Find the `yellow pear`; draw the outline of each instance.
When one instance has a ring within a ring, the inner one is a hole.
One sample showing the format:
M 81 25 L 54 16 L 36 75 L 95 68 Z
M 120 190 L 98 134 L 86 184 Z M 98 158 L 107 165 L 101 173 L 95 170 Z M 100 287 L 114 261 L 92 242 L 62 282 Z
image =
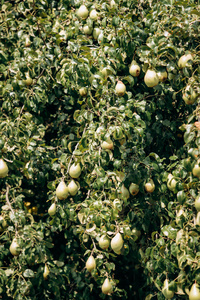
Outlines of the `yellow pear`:
M 91 254 L 87 260 L 86 265 L 86 269 L 90 272 L 94 269 L 96 268 L 96 262 L 93 256 Z
M 106 278 L 102 286 L 102 293 L 108 295 L 106 294 L 111 294 L 113 290 L 112 286 L 108 278 Z
M 67 187 L 64 181 L 61 181 L 57 187 L 56 191 L 56 195 L 59 200 L 63 200 L 67 198 L 69 194 L 68 188 Z

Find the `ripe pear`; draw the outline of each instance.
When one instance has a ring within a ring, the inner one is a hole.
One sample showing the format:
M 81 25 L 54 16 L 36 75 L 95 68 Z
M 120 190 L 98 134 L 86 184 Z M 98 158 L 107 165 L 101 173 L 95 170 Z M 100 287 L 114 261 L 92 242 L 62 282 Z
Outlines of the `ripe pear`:
M 154 70 L 150 70 L 149 68 L 146 73 L 144 79 L 145 84 L 149 87 L 156 87 L 154 86 L 158 85 L 159 81 L 159 78 L 157 74 Z
M 99 247 L 104 250 L 108 248 L 110 244 L 110 240 L 106 235 L 102 235 L 100 238 L 99 243 Z
M 78 178 L 80 176 L 81 172 L 81 167 L 79 163 L 75 164 L 76 163 L 72 164 L 69 170 L 69 175 L 73 178 Z
M 96 268 L 96 262 L 93 256 L 91 254 L 87 260 L 86 265 L 86 269 L 90 272 Z
M 197 211 L 200 211 L 200 195 L 198 195 L 195 199 L 195 207 Z
M 85 87 L 81 87 L 79 90 L 79 94 L 83 97 L 85 97 L 87 94 L 87 88 Z
M 152 193 L 155 189 L 155 185 L 153 181 L 154 180 L 151 180 L 145 184 L 145 190 L 150 193 Z
M 167 80 L 168 76 L 167 71 L 163 70 L 162 71 L 158 71 L 157 74 L 160 81 L 163 82 Z
M 49 269 L 46 263 L 45 265 L 43 275 L 44 280 L 47 280 L 50 273 Z
M 16 238 L 14 238 L 11 244 L 9 249 L 12 255 L 17 256 L 20 254 L 21 250 L 18 243 Z
M 0 232 L 3 232 L 8 226 L 7 222 L 6 221 L 3 216 L 0 215 L 0 222 L 1 220 L 0 228 Z
M 82 19 L 86 19 L 88 16 L 89 12 L 86 6 L 85 5 L 81 5 L 77 11 L 78 18 L 79 17 Z
M 111 243 L 111 247 L 113 251 L 117 254 L 120 254 L 120 250 L 122 249 L 124 241 L 123 243 L 123 239 L 122 236 L 119 232 L 112 238 Z
M 200 300 L 200 291 L 198 287 L 198 284 L 196 283 L 194 283 L 191 288 L 190 292 L 189 293 L 189 300 Z
M 123 197 L 123 198 L 128 199 L 130 196 L 128 189 L 124 186 L 124 183 L 121 188 L 121 193 Z
M 118 81 L 116 87 L 115 86 L 115 90 L 117 94 L 117 95 L 122 96 L 124 95 L 126 91 L 126 87 L 122 81 Z
M 0 178 L 3 178 L 7 176 L 8 172 L 8 167 L 6 163 L 3 159 L 0 159 Z
M 164 288 L 163 286 L 162 292 L 166 299 L 170 299 L 173 298 L 174 294 L 174 292 L 170 290 L 169 289 L 169 283 L 168 279 L 165 279 L 164 284 Z
M 58 186 L 56 190 L 56 195 L 59 200 L 64 200 L 68 197 L 69 193 L 69 191 L 64 181 L 61 181 Z
M 129 73 L 134 77 L 138 77 L 140 74 L 140 70 L 141 70 L 139 65 L 135 62 L 132 62 L 130 68 L 129 69 Z
M 93 37 L 96 41 L 97 40 L 101 32 L 100 28 L 96 27 L 93 29 Z
M 196 225 L 200 226 L 200 211 L 198 211 L 196 218 Z
M 101 148 L 104 150 L 113 150 L 114 149 L 114 145 L 111 139 L 107 139 L 107 140 L 102 142 L 101 144 Z
M 90 35 L 92 33 L 93 29 L 93 27 L 91 27 L 86 24 L 85 26 L 84 24 L 83 31 L 84 33 L 88 35 Z
M 130 187 L 129 185 L 129 190 L 132 195 L 134 196 L 138 194 L 139 190 L 139 185 L 135 184 L 136 183 L 131 183 Z
M 181 69 L 185 67 L 186 67 L 187 63 L 189 60 L 193 60 L 193 58 L 191 54 L 189 54 L 181 56 L 178 62 L 178 65 L 180 69 Z
M 111 294 L 113 290 L 112 286 L 108 278 L 106 278 L 102 286 L 102 293 L 108 295 L 106 294 Z
M 172 174 L 169 174 L 168 177 L 167 186 L 171 191 L 175 191 L 177 182 Z
M 199 178 L 200 176 L 200 167 L 199 163 L 196 163 L 193 168 L 192 171 L 192 172 L 194 176 Z
M 50 216 L 54 216 L 56 213 L 56 204 L 54 203 L 49 207 L 48 212 L 48 213 Z
M 98 12 L 94 9 L 92 10 L 91 11 L 89 17 L 94 21 L 96 21 L 98 18 Z
M 74 182 L 76 181 L 72 180 L 71 181 L 68 185 L 68 189 L 70 194 L 73 196 L 77 194 L 78 190 L 78 185 Z

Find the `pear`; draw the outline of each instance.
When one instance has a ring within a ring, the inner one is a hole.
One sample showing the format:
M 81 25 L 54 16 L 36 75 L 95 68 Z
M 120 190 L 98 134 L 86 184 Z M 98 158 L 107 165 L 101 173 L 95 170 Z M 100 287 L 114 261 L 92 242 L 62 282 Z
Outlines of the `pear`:
M 103 141 L 101 144 L 101 148 L 104 150 L 113 150 L 114 149 L 114 145 L 111 139 L 106 140 L 108 141 Z
M 111 284 L 108 278 L 106 278 L 102 286 L 102 293 L 104 294 L 108 294 L 112 293 L 113 289 Z
M 94 9 L 92 10 L 91 11 L 89 17 L 94 21 L 96 21 L 98 18 L 98 12 Z
M 123 198 L 127 199 L 131 196 L 130 195 L 128 190 L 124 185 L 123 183 L 121 190 L 121 191 Z
M 175 191 L 177 182 L 171 173 L 170 175 L 169 173 L 168 177 L 167 186 L 171 191 Z
M 7 176 L 8 172 L 8 167 L 6 163 L 3 159 L 0 159 L 0 178 L 3 178 Z
M 136 183 L 131 183 L 130 187 L 129 185 L 129 190 L 132 195 L 134 196 L 138 194 L 139 190 L 139 185 L 135 184 Z
M 81 168 L 79 163 L 75 164 L 76 163 L 72 164 L 69 170 L 69 175 L 73 178 L 78 178 L 80 176 L 81 172 Z
M 166 299 L 170 299 L 173 298 L 174 294 L 174 292 L 170 290 L 169 289 L 169 283 L 168 279 L 165 279 L 164 284 L 162 291 L 162 292 Z
M 108 248 L 110 244 L 110 240 L 106 235 L 102 235 L 100 238 L 99 243 L 99 247 L 104 250 Z
M 185 67 L 186 67 L 188 61 L 191 60 L 192 62 L 193 58 L 191 54 L 189 54 L 181 56 L 178 62 L 179 69 L 180 67 L 181 69 Z
M 152 193 L 155 189 L 155 185 L 152 179 L 150 181 L 145 184 L 145 190 L 150 193 Z
M 20 254 L 21 250 L 18 243 L 16 238 L 14 238 L 11 244 L 9 249 L 12 255 L 17 256 Z
M 76 195 L 76 194 L 78 191 L 78 187 L 74 180 L 70 180 L 72 181 L 68 184 L 68 188 L 69 192 L 72 196 Z
M 118 81 L 116 87 L 115 86 L 115 90 L 117 94 L 117 95 L 122 96 L 124 95 L 126 91 L 126 87 L 122 81 Z
M 82 19 L 86 19 L 88 16 L 89 12 L 86 6 L 85 5 L 81 5 L 77 11 L 78 18 L 79 17 Z
M 157 85 L 158 85 L 159 81 L 159 78 L 157 74 L 154 70 L 150 70 L 149 68 L 146 73 L 144 79 L 145 84 L 149 87 L 153 87 Z
M 48 213 L 50 216 L 54 216 L 56 213 L 56 204 L 54 203 L 49 207 L 48 212 Z
M 118 233 L 112 238 L 111 243 L 111 247 L 113 251 L 117 254 L 120 254 L 120 250 L 122 249 L 124 241 L 123 243 L 123 240 L 122 235 L 119 233 Z
M 86 269 L 90 272 L 96 268 L 96 262 L 93 256 L 91 254 L 90 256 L 87 260 L 86 265 Z
M 139 65 L 134 61 L 131 63 L 131 65 L 129 69 L 129 73 L 134 77 L 138 77 L 140 74 L 140 70 L 141 70 Z
M 44 280 L 47 280 L 50 272 L 48 267 L 46 263 L 45 265 L 43 275 Z
M 69 194 L 68 188 L 67 187 L 64 181 L 61 181 L 58 186 L 56 190 L 56 195 L 59 200 L 63 200 L 67 198 Z
M 195 207 L 197 211 L 200 211 L 200 195 L 198 195 L 195 199 Z
M 198 284 L 196 283 L 194 283 L 191 288 L 190 292 L 189 293 L 189 300 L 200 300 L 200 291 L 198 287 Z

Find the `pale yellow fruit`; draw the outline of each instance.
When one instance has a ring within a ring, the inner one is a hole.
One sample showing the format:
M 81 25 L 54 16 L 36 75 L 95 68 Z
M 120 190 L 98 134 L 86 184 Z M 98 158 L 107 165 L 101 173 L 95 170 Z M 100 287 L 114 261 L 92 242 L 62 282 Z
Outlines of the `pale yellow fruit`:
M 123 198 L 128 199 L 130 196 L 128 189 L 124 186 L 124 183 L 121 188 L 121 193 Z
M 173 175 L 171 174 L 169 174 L 168 177 L 167 186 L 171 191 L 175 191 L 177 182 Z
M 152 193 L 155 189 L 155 185 L 153 181 L 154 180 L 151 180 L 145 184 L 145 190 L 150 193 Z
M 200 210 L 197 214 L 196 219 L 196 225 L 200 226 Z
M 7 176 L 8 172 L 8 167 L 6 163 L 3 159 L 0 159 L 0 178 L 3 178 Z
M 163 286 L 162 292 L 166 299 L 170 299 L 173 298 L 174 294 L 174 292 L 169 290 L 169 283 L 168 279 L 165 279 L 164 284 L 164 288 Z
M 68 188 L 67 187 L 64 181 L 61 181 L 58 186 L 56 190 L 56 195 L 59 200 L 63 200 L 67 198 L 69 194 Z
M 147 71 L 145 75 L 144 80 L 145 84 L 149 87 L 156 87 L 154 86 L 158 85 L 159 81 L 159 78 L 157 74 L 154 70 L 147 70 Z
M 159 81 L 163 82 L 167 80 L 168 76 L 167 71 L 158 71 L 157 73 L 159 80 Z
M 27 76 L 27 77 L 24 81 L 27 86 L 28 86 L 32 85 L 33 81 L 33 79 L 29 76 Z
M 85 34 L 90 35 L 92 33 L 93 29 L 93 28 L 87 25 L 86 24 L 83 28 L 84 35 Z
M 114 148 L 114 144 L 113 143 L 110 139 L 106 139 L 108 140 L 102 142 L 101 144 L 101 148 L 104 150 L 113 150 Z
M 193 168 L 192 171 L 193 175 L 199 178 L 200 176 L 200 168 L 199 163 L 196 163 Z
M 140 74 L 140 70 L 141 70 L 139 65 L 138 65 L 135 63 L 131 64 L 131 65 L 129 69 L 129 73 L 134 77 L 138 77 Z
M 80 176 L 81 172 L 81 167 L 79 163 L 75 164 L 76 163 L 72 164 L 69 170 L 69 175 L 73 178 L 78 178 Z
M 197 99 L 198 96 L 196 92 L 192 89 L 190 85 L 186 85 L 188 86 L 186 87 L 184 92 L 183 93 L 183 99 L 184 101 L 187 105 L 191 105 L 195 103 Z M 186 93 L 189 91 L 192 93 L 190 94 Z
M 110 5 L 111 9 L 113 9 L 117 7 L 116 2 L 113 0 L 111 0 Z
M 195 199 L 195 207 L 197 211 L 200 211 L 200 195 L 198 195 Z
M 94 8 L 90 13 L 89 17 L 94 21 L 96 21 L 98 18 L 98 13 Z
M 126 91 L 126 87 L 122 81 L 118 81 L 116 87 L 115 86 L 115 90 L 117 94 L 117 95 L 122 96 L 124 95 Z
M 43 275 L 44 280 L 47 280 L 50 273 L 49 269 L 46 263 L 45 265 Z
M 135 184 L 136 183 L 131 183 L 130 187 L 129 185 L 129 190 L 130 194 L 132 194 L 134 196 L 138 194 L 139 190 L 139 185 Z
M 186 67 L 187 64 L 189 60 L 193 60 L 193 58 L 191 54 L 186 54 L 188 55 L 184 55 L 179 58 L 178 65 L 180 69 L 181 67 L 181 69 L 185 67 Z
M 85 87 L 83 87 L 79 89 L 79 94 L 83 97 L 85 97 L 87 94 L 87 88 Z
M 96 26 L 93 30 L 93 37 L 96 41 L 97 40 L 101 32 L 101 30 L 97 27 Z
M 96 268 L 96 262 L 93 256 L 91 254 L 87 260 L 86 265 L 86 269 L 90 272 Z
M 100 238 L 99 243 L 99 247 L 104 250 L 107 249 L 108 249 L 108 248 L 110 244 L 110 240 L 106 235 L 102 235 Z
M 0 228 L 0 232 L 3 232 L 8 226 L 6 221 L 3 216 L 0 216 L 0 222 L 1 220 Z
M 74 182 L 76 181 L 72 180 L 71 181 L 68 185 L 68 189 L 70 194 L 73 196 L 77 194 L 78 190 L 78 185 Z
M 31 43 L 29 36 L 27 36 L 25 40 L 25 47 L 30 47 Z
M 21 250 L 18 243 L 16 238 L 14 238 L 11 244 L 9 249 L 12 255 L 17 256 L 20 254 Z
M 119 233 L 118 233 L 112 238 L 111 243 L 111 247 L 114 252 L 118 254 L 119 254 L 120 250 L 122 249 L 124 241 L 123 243 L 123 240 L 122 235 Z
M 198 287 L 198 284 L 196 283 L 195 282 L 192 286 L 190 291 L 189 292 L 189 300 L 200 300 L 200 291 Z
M 89 12 L 86 6 L 85 5 L 81 5 L 78 10 L 77 12 L 77 16 L 83 19 L 86 19 L 88 16 Z
M 102 293 L 108 295 L 106 294 L 111 294 L 113 290 L 112 286 L 108 278 L 106 278 L 102 286 Z
M 54 216 L 56 213 L 56 204 L 55 203 L 51 204 L 51 205 L 48 210 L 48 214 L 51 216 Z

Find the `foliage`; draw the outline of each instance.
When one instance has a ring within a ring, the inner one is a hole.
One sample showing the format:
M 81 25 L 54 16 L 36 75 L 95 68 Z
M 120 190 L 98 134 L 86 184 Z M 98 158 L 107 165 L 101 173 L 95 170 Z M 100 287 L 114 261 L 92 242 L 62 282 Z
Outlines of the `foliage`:
M 164 299 L 162 288 L 166 278 L 170 280 L 169 289 L 175 292 L 173 299 L 188 299 L 188 292 L 195 281 L 200 285 L 199 266 L 199 227 L 195 202 L 199 192 L 199 177 L 192 173 L 194 165 L 199 164 L 200 125 L 198 97 L 200 93 L 199 80 L 200 76 L 199 35 L 199 2 L 194 0 L 138 1 L 134 0 L 84 1 L 89 12 L 96 8 L 98 19 L 93 21 L 89 15 L 85 20 L 77 16 L 77 10 L 84 2 L 77 0 L 66 1 L 30 0 L 24 1 L 1 1 L 0 54 L 0 127 L 1 131 L 0 142 L 1 157 L 7 164 L 9 171 L 7 176 L 0 179 L 1 232 L 0 239 L 0 294 L 3 299 L 67 299 L 92 299 Z M 81 166 L 81 174 L 74 179 L 79 190 L 60 201 L 56 195 L 56 188 L 62 180 L 68 185 L 72 179 L 68 172 L 73 164 Z M 110 246 L 106 249 L 99 248 L 100 237 L 104 235 L 111 240 L 118 232 L 123 238 L 123 246 L 116 254 Z M 157 73 L 167 71 L 167 78 L 152 88 L 145 85 L 144 76 L 149 68 Z M 101 288 L 107 277 L 113 288 L 112 296 L 103 294 Z M 141 67 L 140 75 L 133 77 L 128 71 L 133 60 Z M 91 254 L 95 258 L 96 268 L 89 273 L 84 265 Z M 178 59 L 189 52 L 192 56 L 183 69 L 178 66 Z M 125 95 L 120 95 L 114 90 L 119 79 L 126 85 Z M 183 95 L 190 97 L 195 90 L 197 101 L 192 105 L 184 104 Z M 15 237 L 19 247 L 19 255 L 11 255 L 9 248 Z M 127 191 L 132 183 L 139 185 L 139 192 L 133 196 Z M 152 193 L 145 191 L 145 183 L 152 180 L 156 188 Z M 169 189 L 169 173 L 176 179 L 175 188 Z M 114 144 L 109 148 L 103 147 L 102 142 L 111 140 Z M 51 215 L 47 211 L 54 202 L 56 207 Z M 83 30 L 88 25 L 88 34 Z

